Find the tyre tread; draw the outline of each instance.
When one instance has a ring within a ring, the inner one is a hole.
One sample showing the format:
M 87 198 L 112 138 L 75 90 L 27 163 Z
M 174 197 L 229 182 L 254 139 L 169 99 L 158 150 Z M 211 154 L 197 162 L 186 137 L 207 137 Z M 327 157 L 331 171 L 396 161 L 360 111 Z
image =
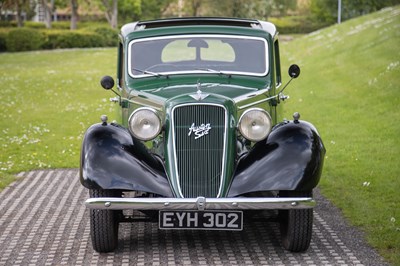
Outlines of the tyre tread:
M 118 222 L 115 215 L 115 212 L 111 210 L 102 210 L 90 209 L 90 230 L 93 248 L 98 252 L 103 253 L 111 252 L 115 250 L 117 246 L 118 242 Z M 113 196 L 112 191 L 103 190 L 99 190 L 91 189 L 90 192 L 90 197 L 109 197 Z
M 281 211 L 281 234 L 282 244 L 284 248 L 290 251 L 295 252 L 304 252 L 309 248 L 312 236 L 313 218 L 313 209 L 302 209 L 300 210 L 289 210 Z M 312 194 L 309 192 L 307 193 L 303 192 L 291 192 L 289 196 L 309 196 Z

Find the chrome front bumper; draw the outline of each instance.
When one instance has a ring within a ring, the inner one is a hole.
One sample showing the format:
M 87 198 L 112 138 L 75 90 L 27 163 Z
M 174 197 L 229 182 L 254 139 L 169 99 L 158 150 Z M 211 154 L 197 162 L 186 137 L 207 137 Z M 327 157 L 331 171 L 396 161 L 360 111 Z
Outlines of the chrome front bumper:
M 89 198 L 85 203 L 88 208 L 93 209 L 126 210 L 132 209 L 139 210 L 222 210 L 255 210 L 278 209 L 308 209 L 313 208 L 316 204 L 312 197 L 267 198 L 247 198 L 243 197 L 237 198 L 211 198 L 199 197 L 197 198 Z

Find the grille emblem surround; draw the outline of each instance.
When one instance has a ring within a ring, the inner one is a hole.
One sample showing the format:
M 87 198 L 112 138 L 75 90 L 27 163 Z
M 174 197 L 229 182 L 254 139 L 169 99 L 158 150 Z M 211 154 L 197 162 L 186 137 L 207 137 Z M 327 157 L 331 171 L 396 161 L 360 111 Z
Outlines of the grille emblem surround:
M 172 135 L 172 153 L 173 159 L 171 167 L 171 180 L 173 188 L 179 197 L 184 198 L 210 197 L 215 198 L 221 197 L 226 181 L 225 171 L 226 163 L 227 132 L 229 127 L 228 116 L 228 111 L 223 104 L 207 103 L 187 103 L 174 106 L 171 113 Z M 200 126 L 199 125 L 209 123 L 213 130 L 209 129 L 207 137 L 195 140 L 196 135 L 194 131 L 188 136 L 191 127 Z
M 195 136 L 194 140 L 195 139 L 196 140 L 206 135 L 208 135 L 209 132 L 212 128 L 210 124 L 211 123 L 204 124 L 204 123 L 198 126 L 195 126 L 195 123 L 192 123 L 191 127 L 189 129 L 188 137 L 189 135 L 190 137 L 193 132 Z
M 194 94 L 189 95 L 189 96 L 198 101 L 199 101 L 203 100 L 209 96 L 209 94 L 206 94 L 204 93 L 200 90 L 199 90 Z
M 189 95 L 189 96 L 198 101 L 200 101 L 208 97 L 209 95 L 210 94 L 206 94 L 201 91 L 201 85 L 199 81 L 197 85 L 197 90 L 196 94 L 193 94 Z

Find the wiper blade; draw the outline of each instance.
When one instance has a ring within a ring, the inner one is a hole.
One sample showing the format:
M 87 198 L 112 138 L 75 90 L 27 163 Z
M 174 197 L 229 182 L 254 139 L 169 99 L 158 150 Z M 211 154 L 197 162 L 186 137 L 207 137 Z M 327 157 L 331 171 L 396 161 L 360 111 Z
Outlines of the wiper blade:
M 168 75 L 162 75 L 162 74 L 150 71 L 138 69 L 136 68 L 130 68 L 135 71 L 140 72 L 143 74 L 147 74 L 152 76 L 161 77 L 168 77 Z
M 209 72 L 216 73 L 220 75 L 225 75 L 229 77 L 231 77 L 231 74 L 218 70 L 207 68 L 195 68 L 195 69 Z

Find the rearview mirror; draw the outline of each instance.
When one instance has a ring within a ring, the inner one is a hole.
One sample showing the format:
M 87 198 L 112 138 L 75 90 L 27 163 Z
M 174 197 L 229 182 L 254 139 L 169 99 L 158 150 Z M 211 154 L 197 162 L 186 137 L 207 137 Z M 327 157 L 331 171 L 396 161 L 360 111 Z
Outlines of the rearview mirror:
M 109 90 L 113 88 L 115 83 L 113 78 L 109 76 L 104 76 L 101 80 L 101 85 L 104 89 Z
M 288 72 L 290 77 L 293 78 L 297 78 L 300 74 L 300 67 L 297 65 L 296 64 L 292 64 L 289 68 Z
M 202 39 L 195 38 L 188 42 L 187 47 L 204 48 L 209 48 L 208 43 Z

